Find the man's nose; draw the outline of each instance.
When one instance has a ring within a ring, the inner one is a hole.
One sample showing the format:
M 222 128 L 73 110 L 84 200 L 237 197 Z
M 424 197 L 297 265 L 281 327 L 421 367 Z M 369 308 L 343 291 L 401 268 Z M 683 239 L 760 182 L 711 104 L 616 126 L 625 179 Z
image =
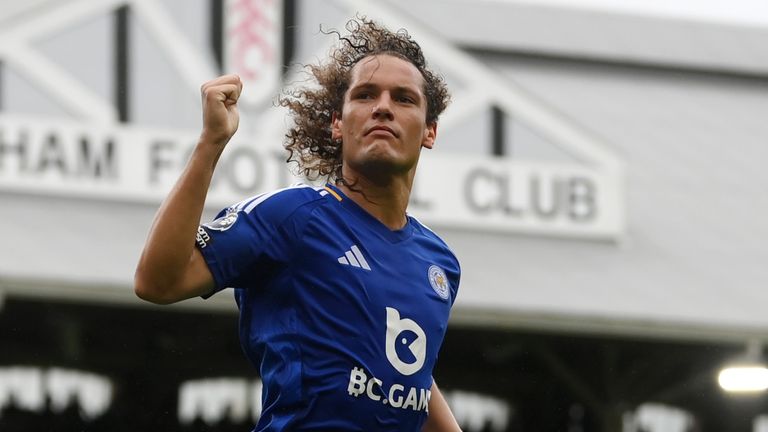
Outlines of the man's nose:
M 393 120 L 393 113 L 391 107 L 392 100 L 388 93 L 384 92 L 378 99 L 372 109 L 372 116 L 376 119 L 380 119 Z

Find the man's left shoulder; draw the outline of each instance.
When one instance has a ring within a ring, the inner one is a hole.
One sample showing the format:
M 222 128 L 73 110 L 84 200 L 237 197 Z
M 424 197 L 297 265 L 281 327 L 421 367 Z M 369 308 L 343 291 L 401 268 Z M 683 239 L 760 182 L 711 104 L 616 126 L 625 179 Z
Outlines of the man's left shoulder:
M 417 233 L 422 236 L 436 241 L 448 249 L 447 243 L 434 231 L 414 216 L 409 214 L 408 216 L 412 225 Z
M 416 232 L 421 236 L 435 243 L 445 250 L 452 258 L 458 262 L 456 255 L 448 244 L 434 231 L 416 218 L 409 214 L 409 216 Z

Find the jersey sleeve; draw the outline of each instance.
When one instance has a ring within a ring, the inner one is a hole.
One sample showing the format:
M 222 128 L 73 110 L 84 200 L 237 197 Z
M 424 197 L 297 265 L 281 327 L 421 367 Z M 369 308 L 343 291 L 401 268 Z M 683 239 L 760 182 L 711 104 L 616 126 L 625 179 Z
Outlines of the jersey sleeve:
M 451 252 L 455 266 L 452 270 L 449 275 L 451 295 L 450 301 L 451 303 L 451 308 L 454 304 L 458 295 L 459 288 L 461 276 L 461 270 L 459 262 L 457 258 Z
M 206 298 L 227 287 L 256 288 L 264 284 L 269 277 L 290 262 L 303 228 L 303 223 L 300 216 L 311 196 L 306 193 L 296 193 L 289 190 L 283 190 L 249 199 L 221 210 L 213 221 L 201 224 L 198 229 L 196 244 L 203 256 L 214 278 L 215 288 Z

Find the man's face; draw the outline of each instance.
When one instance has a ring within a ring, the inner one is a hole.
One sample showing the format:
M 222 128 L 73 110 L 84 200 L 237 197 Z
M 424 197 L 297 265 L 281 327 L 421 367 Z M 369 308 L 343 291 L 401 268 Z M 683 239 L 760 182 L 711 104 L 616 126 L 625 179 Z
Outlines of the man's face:
M 362 59 L 352 68 L 349 88 L 344 97 L 344 106 L 340 117 L 335 114 L 332 123 L 332 138 L 344 140 L 342 152 L 344 175 L 384 176 L 411 171 L 416 167 L 421 147 L 432 148 L 436 134 L 436 124 L 426 125 L 427 102 L 424 93 L 424 80 L 417 68 L 409 62 L 390 55 L 377 55 Z

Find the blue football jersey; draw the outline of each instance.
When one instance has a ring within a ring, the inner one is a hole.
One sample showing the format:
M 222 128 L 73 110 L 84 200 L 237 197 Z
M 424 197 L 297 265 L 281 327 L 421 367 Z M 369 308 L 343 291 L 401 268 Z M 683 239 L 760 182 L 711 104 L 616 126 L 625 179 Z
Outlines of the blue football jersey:
M 232 286 L 240 312 L 240 341 L 249 360 L 259 369 L 263 383 L 262 414 L 254 430 L 419 431 L 426 420 L 433 371 L 459 284 L 460 270 L 457 258 L 438 236 L 409 215 L 407 225 L 402 230 L 392 231 L 332 185 L 318 188 L 300 185 L 248 199 L 222 211 L 213 222 L 201 225 L 196 241 L 214 277 L 217 291 Z

